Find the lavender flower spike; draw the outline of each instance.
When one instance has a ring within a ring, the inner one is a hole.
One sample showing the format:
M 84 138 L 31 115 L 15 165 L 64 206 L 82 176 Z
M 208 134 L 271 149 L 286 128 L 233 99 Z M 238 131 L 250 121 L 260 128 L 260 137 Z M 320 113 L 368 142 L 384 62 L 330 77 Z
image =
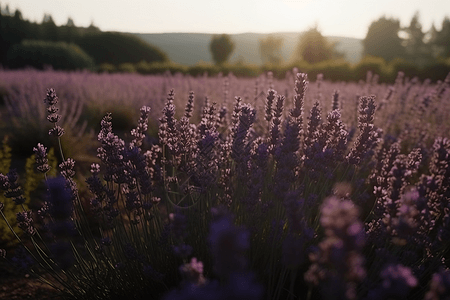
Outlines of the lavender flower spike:
M 43 173 L 47 173 L 50 169 L 51 168 L 48 164 L 47 153 L 47 148 L 42 145 L 43 144 L 37 143 L 37 147 L 33 148 L 34 154 L 35 152 L 35 157 L 37 166 L 37 170 Z
M 148 117 L 151 109 L 147 106 L 142 106 L 140 110 L 141 114 L 140 118 L 139 119 L 137 128 L 136 128 L 131 131 L 131 135 L 135 137 L 134 138 L 131 144 L 137 146 L 135 147 L 140 147 L 147 131 L 148 127 Z

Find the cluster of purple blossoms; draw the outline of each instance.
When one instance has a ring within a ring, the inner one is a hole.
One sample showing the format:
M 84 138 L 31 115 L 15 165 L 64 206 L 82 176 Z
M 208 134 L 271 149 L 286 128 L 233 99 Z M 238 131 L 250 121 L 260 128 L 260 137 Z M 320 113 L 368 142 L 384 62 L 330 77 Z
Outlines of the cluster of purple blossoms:
M 390 264 L 385 266 L 380 273 L 381 283 L 379 287 L 369 291 L 367 299 L 404 299 L 409 293 L 411 289 L 417 286 L 418 282 L 417 278 L 413 274 L 410 268 L 400 264 Z
M 188 283 L 192 284 L 196 286 L 201 286 L 207 283 L 206 279 L 203 274 L 204 267 L 202 262 L 197 260 L 197 258 L 193 257 L 190 262 L 185 264 L 180 267 L 180 272 Z
M 145 137 L 145 135 L 148 129 L 148 119 L 151 108 L 147 106 L 143 106 L 140 110 L 141 115 L 139 119 L 137 128 L 136 128 L 131 131 L 131 135 L 135 138 L 133 140 L 130 144 L 131 147 L 135 146 L 136 147 L 141 147 L 143 141 Z
M 47 95 L 43 102 L 47 104 L 47 111 L 48 113 L 47 120 L 55 125 L 54 126 L 49 132 L 49 135 L 60 137 L 65 133 L 63 128 L 56 124 L 61 119 L 61 115 L 60 115 L 56 113 L 60 110 L 55 106 L 58 102 L 58 98 L 54 89 L 52 88 L 47 90 Z
M 17 224 L 18 222 L 18 227 L 31 236 L 35 234 L 36 233 L 36 229 L 33 225 L 32 211 L 27 210 L 27 211 L 18 212 L 16 216 Z
M 23 191 L 21 187 L 18 182 L 19 177 L 16 170 L 15 169 L 11 169 L 6 175 L 0 174 L 0 189 L 1 189 L 5 191 L 4 196 L 7 198 L 11 198 L 14 202 L 16 205 L 20 205 L 24 204 L 26 200 L 23 195 Z
M 433 275 L 430 283 L 430 287 L 428 292 L 426 294 L 424 300 L 431 300 L 448 299 L 450 296 L 450 270 L 446 269 L 448 270 L 442 270 L 434 274 Z
M 47 173 L 50 169 L 51 168 L 48 164 L 47 153 L 47 148 L 42 145 L 43 144 L 37 143 L 37 147 L 33 148 L 35 155 L 36 160 L 37 170 L 43 173 Z
M 310 258 L 312 264 L 309 269 L 305 274 L 305 280 L 315 285 L 319 285 L 324 297 L 328 299 L 357 299 L 357 290 L 358 284 L 362 282 L 366 276 L 366 271 L 364 266 L 365 260 L 362 252 L 365 241 L 364 225 L 359 219 L 359 212 L 357 208 L 351 200 L 337 198 L 335 195 L 326 199 L 321 208 L 321 213 L 320 222 L 325 233 L 325 239 L 318 246 L 318 250 L 311 253 Z
M 187 217 L 178 211 L 177 213 L 173 213 L 169 214 L 170 225 L 170 229 L 174 242 L 173 251 L 175 255 L 181 258 L 185 258 L 189 257 L 192 253 L 193 249 L 190 245 L 185 244 L 185 241 L 188 235 L 187 228 Z
M 374 114 L 376 109 L 375 100 L 375 96 L 366 97 L 364 96 L 360 98 L 360 102 L 358 122 L 358 128 L 360 132 L 358 137 L 355 143 L 347 157 L 350 164 L 359 165 L 363 161 L 372 157 L 374 148 L 378 145 L 381 134 L 380 129 L 375 127 L 373 123 L 374 119 Z

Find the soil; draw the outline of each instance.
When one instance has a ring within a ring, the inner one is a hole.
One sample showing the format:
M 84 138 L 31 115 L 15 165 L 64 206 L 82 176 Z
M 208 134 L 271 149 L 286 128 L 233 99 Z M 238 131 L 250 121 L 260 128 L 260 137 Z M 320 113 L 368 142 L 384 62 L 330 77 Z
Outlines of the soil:
M 5 265 L 0 257 L 0 299 L 5 300 L 24 300 L 28 299 L 41 300 L 62 300 L 63 298 L 59 296 L 58 291 L 36 278 L 33 278 L 27 274 L 23 275 L 15 274 L 9 267 Z M 42 277 L 46 277 L 44 273 Z

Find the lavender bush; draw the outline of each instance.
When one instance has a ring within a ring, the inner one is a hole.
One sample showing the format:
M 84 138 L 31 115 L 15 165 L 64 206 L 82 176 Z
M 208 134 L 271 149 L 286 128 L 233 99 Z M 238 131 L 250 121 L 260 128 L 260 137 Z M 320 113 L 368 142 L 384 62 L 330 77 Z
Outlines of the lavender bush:
M 76 174 L 76 161 L 64 154 L 66 121 L 59 110 L 66 99 L 59 99 L 54 89 L 49 89 L 45 98 L 47 119 L 52 125 L 49 134 L 58 142 L 61 160 L 58 177 L 45 176 L 46 198 L 38 212 L 22 206 L 17 218 L 21 247 L 8 260 L 47 282 L 68 299 L 314 299 L 435 299 L 448 296 L 448 278 L 449 230 L 450 142 L 445 134 L 449 128 L 447 111 L 441 108 L 450 103 L 450 75 L 443 81 L 434 84 L 406 78 L 400 73 L 394 86 L 379 85 L 370 73 L 365 83 L 328 83 L 321 74 L 313 85 L 306 75 L 295 70 L 283 80 L 274 80 L 270 73 L 251 81 L 228 76 L 192 78 L 181 75 L 145 78 L 134 75 L 115 75 L 106 79 L 113 81 L 119 77 L 131 87 L 139 80 L 154 83 L 148 89 L 168 92 L 164 104 L 154 100 L 154 107 L 142 105 L 137 124 L 125 138 L 113 132 L 114 114 L 107 113 L 101 121 L 98 136 L 97 161 L 93 162 L 85 182 L 89 193 L 82 193 Z M 1 185 L 7 198 L 21 207 L 25 199 L 14 174 L 0 175 Z M 45 146 L 38 144 L 35 149 L 37 169 L 46 174 L 49 170 Z M 63 76 L 83 76 L 94 81 L 105 75 L 82 73 Z M 148 137 L 149 123 L 159 124 L 154 138 Z M 6 99 L 9 109 L 15 110 L 10 98 Z M 155 106 L 163 115 L 155 118 Z M 182 110 L 176 110 L 182 102 L 187 103 Z M 42 274 L 51 274 L 51 280 L 45 279 Z

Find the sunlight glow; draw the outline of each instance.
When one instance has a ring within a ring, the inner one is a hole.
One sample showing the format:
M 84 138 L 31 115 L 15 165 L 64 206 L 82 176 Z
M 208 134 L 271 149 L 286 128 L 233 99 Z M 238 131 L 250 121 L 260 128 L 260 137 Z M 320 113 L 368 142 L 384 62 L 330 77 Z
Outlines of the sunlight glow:
M 407 26 L 415 12 L 419 11 L 423 29 L 428 30 L 433 22 L 438 29 L 445 16 L 450 16 L 450 2 L 446 0 L 431 0 L 427 1 L 417 0 L 299 0 L 199 0 L 137 0 L 133 1 L 117 0 L 10 0 L 0 4 L 3 8 L 8 4 L 11 12 L 20 9 L 24 18 L 36 22 L 41 22 L 45 12 L 51 14 L 57 26 L 66 24 L 68 17 L 72 18 L 77 26 L 88 27 L 91 23 L 105 31 L 118 31 L 140 33 L 187 32 L 208 33 L 239 33 L 250 32 L 261 33 L 284 32 L 297 32 L 305 30 L 317 24 L 324 35 L 342 36 L 364 38 L 370 23 L 384 15 L 399 19 L 402 26 Z

